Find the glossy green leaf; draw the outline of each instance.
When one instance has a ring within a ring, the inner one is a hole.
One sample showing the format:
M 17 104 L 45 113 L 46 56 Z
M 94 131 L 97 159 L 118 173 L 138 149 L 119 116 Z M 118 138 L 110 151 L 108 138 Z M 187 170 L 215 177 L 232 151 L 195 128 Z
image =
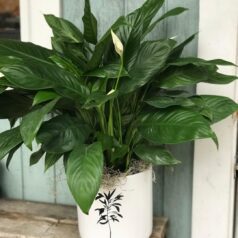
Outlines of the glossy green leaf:
M 57 98 L 60 96 L 56 93 L 52 91 L 38 91 L 34 98 L 33 102 L 33 106 L 38 105 L 36 104 L 41 104 L 41 103 L 56 99 Z
M 16 90 L 8 90 L 0 94 L 0 119 L 12 119 L 19 118 L 23 116 L 28 113 L 31 107 L 32 103 L 32 99 L 28 97 L 28 96 L 21 92 Z
M 120 90 L 122 93 L 126 93 L 131 92 L 140 87 L 144 85 L 157 73 L 161 70 L 165 63 L 172 49 L 171 40 L 166 40 L 164 41 L 155 41 L 153 42 L 147 41 L 143 43 L 138 51 L 134 65 L 130 68 L 128 70 L 130 77 L 125 79 L 121 81 Z
M 44 75 L 47 71 L 44 67 L 41 71 L 41 67 L 37 69 L 36 65 L 30 68 L 29 69 L 29 65 L 27 66 L 26 67 L 24 62 L 20 63 L 22 64 L 14 65 L 9 65 L 4 67 L 0 69 L 0 72 L 3 73 L 6 78 L 10 83 L 14 85 L 14 87 L 25 89 L 34 90 L 45 89 L 52 88 L 54 84 L 46 78 L 46 74 L 44 78 L 42 72 L 43 71 L 45 71 Z
M 19 64 L 19 63 L 22 64 L 23 62 L 24 61 L 20 58 L 15 57 L 11 56 L 0 56 L 0 68 L 6 67 L 10 65 Z
M 45 153 L 45 151 L 40 148 L 40 149 L 32 154 L 31 153 L 30 160 L 30 166 L 32 166 L 38 163 Z
M 0 94 L 2 94 L 6 89 L 6 87 L 0 86 Z
M 83 20 L 84 26 L 84 36 L 86 40 L 90 43 L 95 44 L 97 43 L 97 21 L 95 17 L 92 13 L 91 11 L 90 0 L 85 0 L 85 4 Z
M 97 44 L 96 43 L 95 49 L 89 62 L 88 63 L 87 67 L 87 71 L 91 71 L 95 69 L 100 65 L 101 61 L 106 49 L 111 41 L 112 41 L 111 36 L 111 30 L 116 31 L 120 26 L 128 24 L 127 23 L 125 17 L 121 16 L 123 17 L 119 17 L 116 21 L 111 27 L 103 36 Z
M 101 182 L 103 173 L 103 163 L 104 157 L 103 155 L 101 143 L 94 143 L 88 146 L 86 145 L 82 145 L 76 148 L 70 155 L 69 159 L 67 163 L 67 171 L 66 173 L 67 177 L 67 181 L 71 192 L 74 198 L 81 209 L 85 214 L 88 214 L 91 206 L 97 194 L 100 187 Z
M 156 97 L 146 100 L 145 102 L 150 105 L 156 108 L 165 108 L 173 106 L 181 106 L 185 107 L 194 106 L 195 104 L 192 100 L 184 97 L 167 97 L 159 96 L 161 97 Z
M 9 169 L 9 166 L 14 155 L 17 150 L 21 147 L 23 143 L 21 143 L 19 144 L 12 149 L 9 153 L 7 157 L 6 166 L 7 169 Z
M 183 109 L 173 109 L 171 110 L 161 110 L 157 112 L 147 114 L 143 116 L 139 124 L 139 131 L 144 138 L 155 143 L 160 144 L 173 144 L 182 143 L 187 141 L 191 141 L 196 139 L 211 138 L 217 143 L 217 139 L 215 134 L 210 127 L 209 123 L 210 122 L 198 113 L 191 111 Z
M 112 164 L 116 165 L 119 162 L 116 160 L 120 159 L 120 160 L 129 152 L 129 148 L 128 145 L 124 145 L 126 144 L 122 145 L 121 145 L 113 147 L 112 151 L 111 160 Z
M 83 72 L 82 71 L 81 69 L 80 69 L 68 59 L 58 55 L 54 55 L 49 58 L 56 64 L 63 69 L 65 69 L 65 70 L 70 72 L 77 76 L 81 76 Z
M 46 153 L 45 160 L 45 172 L 54 165 L 55 165 L 58 160 L 62 157 L 62 154 L 54 153 Z
M 236 66 L 237 68 L 237 65 L 231 62 L 221 59 L 216 59 L 208 61 L 209 62 L 217 65 L 228 66 Z
M 214 123 L 215 123 L 222 120 L 238 110 L 238 104 L 234 102 L 234 101 L 227 97 L 220 96 L 206 95 L 198 95 L 200 96 L 191 97 L 190 99 L 195 103 L 196 107 L 200 108 L 201 110 L 205 109 L 209 111 L 211 113 L 211 117 L 210 118 L 213 124 Z
M 150 25 L 147 30 L 144 34 L 144 36 L 145 36 L 151 32 L 157 25 L 159 23 L 165 19 L 169 17 L 175 16 L 179 15 L 188 10 L 187 8 L 179 7 L 172 9 L 167 12 L 163 15 L 157 20 Z
M 102 67 L 92 71 L 88 72 L 87 72 L 83 75 L 92 77 L 107 78 L 117 78 L 119 74 L 120 68 L 120 64 L 109 64 L 111 65 L 106 65 Z M 128 76 L 128 72 L 123 68 L 123 69 L 121 73 L 121 77 L 124 77 Z
M 113 146 L 114 142 L 113 144 L 113 137 L 103 133 L 99 132 L 97 132 L 96 135 L 97 136 L 97 140 L 101 142 L 103 151 L 108 150 L 110 150 Z
M 52 111 L 56 104 L 59 99 L 55 99 L 42 107 L 31 112 L 25 116 L 23 118 L 20 127 L 21 134 L 25 145 L 31 149 L 32 149 L 32 142 L 34 139 L 43 122 L 46 115 Z
M 69 64 L 65 62 L 62 61 L 71 61 L 74 65 L 78 66 L 79 71 L 83 71 L 86 70 L 86 67 L 88 59 L 87 55 L 85 51 L 84 45 L 81 43 L 73 44 L 75 43 L 70 43 L 66 42 L 61 39 L 56 37 L 52 37 L 51 40 L 52 45 L 53 49 L 57 52 L 62 56 L 60 60 L 58 59 L 53 59 L 56 63 L 58 66 L 59 64 L 62 69 L 62 65 Z M 54 57 L 55 55 L 54 54 L 51 58 L 51 61 Z
M 177 59 L 172 62 L 169 63 L 169 65 L 180 66 L 184 66 L 190 64 L 197 66 L 214 66 L 218 65 L 227 66 L 236 66 L 236 65 L 232 63 L 221 59 L 209 60 L 205 60 L 200 58 L 192 57 L 188 57 L 186 58 L 181 58 Z
M 45 15 L 45 17 L 46 21 L 51 28 L 52 28 L 54 36 L 63 40 L 64 41 L 71 43 L 82 43 L 83 41 L 83 35 L 77 27 L 73 24 L 67 20 L 57 17 L 53 15 L 49 14 L 50 15 Z
M 237 79 L 238 79 L 238 76 L 234 75 L 230 75 L 222 74 L 217 72 L 211 75 L 209 75 L 209 79 L 206 81 L 205 81 L 206 83 L 217 84 L 228 84 L 232 82 Z
M 17 127 L 10 130 L 7 130 L 1 133 L 0 134 L 0 160 L 1 160 L 13 149 L 17 146 L 22 143 L 22 138 L 20 132 L 19 127 Z
M 194 34 L 188 38 L 180 44 L 173 49 L 170 55 L 170 59 L 172 60 L 176 59 L 180 57 L 185 47 L 186 46 L 194 40 L 197 34 Z
M 91 130 L 88 125 L 79 121 L 77 118 L 71 117 L 67 115 L 58 116 L 44 123 L 41 127 L 38 133 L 36 138 L 37 142 L 41 143 L 44 151 L 51 153 L 64 153 L 72 150 L 76 146 L 85 143 L 86 140 L 91 132 Z
M 4 74 L 8 81 L 9 81 L 17 87 L 25 89 L 34 90 L 48 89 L 51 88 L 64 87 L 70 91 L 68 96 L 70 97 L 72 92 L 76 94 L 83 99 L 89 94 L 89 90 L 82 80 L 78 77 L 71 73 L 62 69 L 56 65 L 49 63 L 45 63 L 32 60 L 31 62 L 26 61 L 15 65 L 10 65 L 7 67 L 3 67 L 0 71 Z
M 224 75 L 217 72 L 215 68 L 214 69 L 206 66 L 185 65 L 180 67 L 178 66 L 171 67 L 160 76 L 159 85 L 161 88 L 168 89 L 172 89 L 180 87 L 189 86 L 194 85 L 200 82 L 204 82 L 214 84 L 226 84 L 231 82 L 238 78 L 236 76 Z
M 123 33 L 122 40 L 124 40 L 126 43 L 124 54 L 124 59 L 125 65 L 129 68 L 131 68 L 135 61 L 137 57 L 138 47 L 139 49 L 140 45 L 143 34 L 148 28 L 151 22 L 160 9 L 164 3 L 164 0 L 147 0 L 140 8 L 131 13 L 127 16 L 126 17 L 126 21 L 128 22 L 128 26 L 126 26 L 122 29 Z
M 180 161 L 176 160 L 170 152 L 164 148 L 163 147 L 140 144 L 135 147 L 133 151 L 134 151 L 137 156 L 142 160 L 153 164 L 156 165 L 163 165 L 167 166 L 176 165 L 180 163 Z
M 11 40 L 9 39 L 5 40 L 1 39 L 0 42 L 0 57 L 5 57 L 3 56 L 9 57 L 9 56 L 18 58 L 22 59 L 33 60 L 31 59 L 38 60 L 42 60 L 43 62 L 48 61 L 50 61 L 49 58 L 53 52 L 50 50 L 35 44 L 27 42 L 22 42 L 15 40 Z
M 107 94 L 102 93 L 104 92 L 97 91 L 97 92 L 90 94 L 85 103 L 82 107 L 82 108 L 89 109 L 94 107 L 98 107 L 115 98 L 118 96 L 118 91 L 112 91 Z

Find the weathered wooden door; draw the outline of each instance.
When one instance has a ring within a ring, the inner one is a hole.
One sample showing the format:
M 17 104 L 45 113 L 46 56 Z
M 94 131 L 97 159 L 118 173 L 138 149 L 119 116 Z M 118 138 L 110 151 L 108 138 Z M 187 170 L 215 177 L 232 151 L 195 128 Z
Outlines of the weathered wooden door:
M 182 165 L 174 168 L 155 168 L 154 201 L 154 214 L 168 217 L 170 221 L 170 225 L 168 238 L 191 238 L 191 218 L 192 196 L 193 155 L 193 144 L 187 144 L 173 147 L 173 151 L 182 162 Z M 63 166 L 61 162 L 44 174 L 44 161 L 40 162 L 36 167 L 29 168 L 29 150 L 23 149 L 16 154 L 9 171 L 5 169 L 3 163 L 0 164 L 0 179 L 2 195 L 9 198 L 13 198 L 66 204 L 74 204 L 73 200 L 69 193 L 63 173 Z M 151 34 L 159 38 L 177 36 L 177 40 L 181 41 L 198 31 L 198 14 L 199 8 L 198 4 L 199 0 L 190 0 L 186 1 L 180 0 L 167 0 L 161 12 L 162 13 L 169 9 L 179 6 L 186 7 L 190 9 L 181 16 L 166 21 Z M 99 35 L 102 35 L 105 29 L 109 27 L 111 22 L 116 19 L 119 15 L 126 14 L 142 4 L 145 0 L 91 0 L 92 5 L 92 9 L 99 20 Z M 63 0 L 61 7 L 61 15 L 70 20 L 82 28 L 81 17 L 83 13 L 84 4 L 84 0 Z M 195 56 L 197 52 L 197 42 L 195 41 L 186 49 L 185 54 L 191 56 Z M 28 10 L 35 12 L 38 4 L 44 4 L 48 5 L 48 1 L 44 0 L 39 3 L 34 2 Z M 35 33 L 35 41 L 37 41 L 37 35 L 42 34 L 42 30 L 38 34 L 37 30 L 42 26 L 36 26 L 38 28 L 31 27 Z M 0 121 L 0 130 L 5 129 L 9 124 L 5 121 Z M 50 7 L 46 7 L 46 11 L 50 12 Z M 32 12 L 29 17 L 36 17 Z M 23 4 L 27 1 L 22 0 Z

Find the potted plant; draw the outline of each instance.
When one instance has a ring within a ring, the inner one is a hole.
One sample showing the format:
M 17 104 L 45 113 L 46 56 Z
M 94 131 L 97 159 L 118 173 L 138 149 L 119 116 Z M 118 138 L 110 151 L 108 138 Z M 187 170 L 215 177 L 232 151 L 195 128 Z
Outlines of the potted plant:
M 194 57 L 185 58 L 181 56 L 184 47 L 194 39 L 195 34 L 180 44 L 173 39 L 147 39 L 148 34 L 166 18 L 180 14 L 188 9 L 179 7 L 171 10 L 159 18 L 154 19 L 165 0 L 148 0 L 138 9 L 126 16 L 121 16 L 99 40 L 97 34 L 97 21 L 91 10 L 89 0 L 85 0 L 85 12 L 83 17 L 84 33 L 68 21 L 48 14 L 44 17 L 53 31 L 52 50 L 30 43 L 7 40 L 0 40 L 0 71 L 3 75 L 0 80 L 0 118 L 10 120 L 11 129 L 0 134 L 0 160 L 7 156 L 8 167 L 14 153 L 24 144 L 31 150 L 34 139 L 38 144 L 39 150 L 31 155 L 30 162 L 31 166 L 44 158 L 46 171 L 60 159 L 63 158 L 69 188 L 79 207 L 79 227 L 82 238 L 108 237 L 117 238 L 148 238 L 152 231 L 152 165 L 175 165 L 179 163 L 168 150 L 167 145 L 200 139 L 211 138 L 218 147 L 217 137 L 210 126 L 238 110 L 238 105 L 229 98 L 209 95 L 192 95 L 185 91 L 184 87 L 193 86 L 201 82 L 216 84 L 226 84 L 232 82 L 237 77 L 218 73 L 218 65 L 234 66 L 233 64 L 222 59 L 206 60 Z

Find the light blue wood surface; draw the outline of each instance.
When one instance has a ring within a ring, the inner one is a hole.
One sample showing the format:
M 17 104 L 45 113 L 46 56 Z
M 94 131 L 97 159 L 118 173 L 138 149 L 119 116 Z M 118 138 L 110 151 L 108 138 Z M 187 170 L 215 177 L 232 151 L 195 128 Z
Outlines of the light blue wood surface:
M 184 144 L 186 145 L 173 146 L 172 149 L 177 158 L 182 161 L 182 165 L 172 168 L 154 168 L 155 173 L 154 196 L 154 214 L 168 216 L 170 223 L 168 234 L 168 238 L 191 238 L 191 217 L 192 195 L 193 153 L 193 144 Z M 9 171 L 4 168 L 3 163 L 0 163 L 0 187 L 4 196 L 10 198 L 66 204 L 75 204 L 68 190 L 64 173 L 62 162 L 60 162 L 46 173 L 44 173 L 44 161 L 33 167 L 29 168 L 29 153 L 28 149 L 24 148 L 15 155 Z M 190 11 L 174 19 L 170 19 L 162 24 L 152 32 L 152 36 L 160 38 L 167 36 L 178 36 L 177 40 L 181 41 L 192 34 L 198 31 L 198 22 L 199 0 L 168 0 L 160 13 L 161 14 L 167 10 L 177 6 L 190 7 Z M 142 4 L 145 0 L 91 0 L 92 5 L 92 9 L 99 20 L 99 37 L 109 27 L 112 21 L 116 20 L 119 15 L 130 12 Z M 62 16 L 73 22 L 82 29 L 82 25 L 81 18 L 83 14 L 84 0 L 62 0 Z M 196 55 L 197 49 L 197 42 L 195 41 L 185 50 L 185 55 L 192 56 Z M 0 120 L 0 131 L 10 126 L 6 121 Z

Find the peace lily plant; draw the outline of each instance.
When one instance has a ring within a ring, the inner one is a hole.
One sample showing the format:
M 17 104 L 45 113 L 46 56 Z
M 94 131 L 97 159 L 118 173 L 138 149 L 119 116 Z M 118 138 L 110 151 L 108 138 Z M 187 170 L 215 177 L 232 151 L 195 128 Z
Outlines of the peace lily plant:
M 0 160 L 7 156 L 7 167 L 15 153 L 23 144 L 32 149 L 33 140 L 37 142 L 39 150 L 31 155 L 30 164 L 32 165 L 45 158 L 45 171 L 55 164 L 59 159 L 63 158 L 68 184 L 73 196 L 83 212 L 87 214 L 99 190 L 105 168 L 126 172 L 134 161 L 142 160 L 155 165 L 174 165 L 179 163 L 168 150 L 166 145 L 177 144 L 198 139 L 210 138 L 218 145 L 217 138 L 210 126 L 238 110 L 238 105 L 229 98 L 209 95 L 192 95 L 184 90 L 185 86 L 193 86 L 201 82 L 213 84 L 227 84 L 235 80 L 237 76 L 225 75 L 218 72 L 218 65 L 233 66 L 232 63 L 220 59 L 206 60 L 195 57 L 181 57 L 184 47 L 194 39 L 195 34 L 179 44 L 173 39 L 158 38 L 149 40 L 147 35 L 169 17 L 181 14 L 188 9 L 179 7 L 171 10 L 155 20 L 154 19 L 165 0 L 147 0 L 143 6 L 126 16 L 119 17 L 99 40 L 97 34 L 97 21 L 91 10 L 89 0 L 85 0 L 85 10 L 83 18 L 84 30 L 83 32 L 67 20 L 51 15 L 45 15 L 45 19 L 53 31 L 52 50 L 30 43 L 8 40 L 0 40 L 0 71 L 3 75 L 0 80 L 0 118 L 9 120 L 12 129 L 0 133 Z

